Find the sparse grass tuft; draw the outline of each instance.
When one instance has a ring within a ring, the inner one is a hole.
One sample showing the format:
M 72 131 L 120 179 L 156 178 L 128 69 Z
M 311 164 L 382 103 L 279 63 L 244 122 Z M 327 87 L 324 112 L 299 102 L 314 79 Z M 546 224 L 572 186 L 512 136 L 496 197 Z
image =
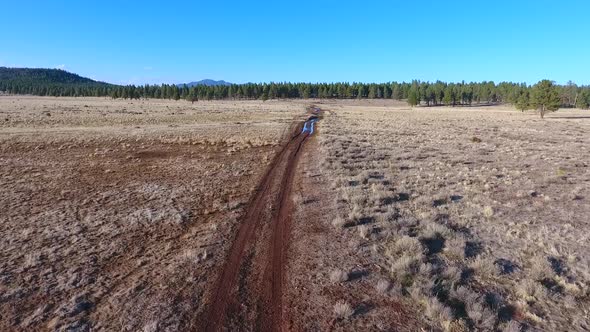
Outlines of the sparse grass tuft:
M 392 284 L 388 281 L 384 279 L 380 279 L 377 283 L 375 287 L 375 288 L 379 294 L 384 294 L 390 289 L 391 285 Z
M 481 300 L 477 299 L 466 303 L 466 309 L 468 317 L 470 318 L 479 329 L 486 330 L 492 330 L 496 322 L 497 314 L 493 312 L 490 308 L 486 307 L 484 303 L 483 304 Z
M 529 279 L 525 279 L 517 284 L 516 289 L 516 294 L 523 300 L 530 303 L 535 302 L 542 299 L 546 297 L 547 293 L 544 287 L 539 283 L 533 280 Z
M 348 273 L 344 271 L 339 269 L 334 269 L 330 274 L 330 281 L 333 283 L 340 283 L 348 281 L 349 275 Z
M 403 236 L 396 241 L 389 249 L 387 253 L 390 257 L 395 257 L 403 255 L 420 255 L 423 253 L 423 249 L 422 245 L 418 239 L 414 237 L 407 236 Z
M 413 275 L 419 271 L 421 264 L 421 256 L 404 255 L 398 259 L 393 261 L 390 266 L 390 273 L 395 277 L 399 278 L 403 285 L 411 285 L 413 282 Z
M 492 207 L 490 206 L 485 206 L 483 210 L 483 215 L 487 218 L 492 218 L 490 217 L 494 216 L 494 211 Z
M 333 219 L 332 224 L 334 227 L 339 228 L 343 228 L 346 224 L 346 220 L 343 218 L 339 216 L 337 216 L 337 217 Z
M 348 217 L 348 222 L 352 224 L 356 224 L 360 221 L 363 216 L 361 210 L 361 208 L 357 207 L 354 208 L 349 212 Z
M 536 280 L 541 280 L 553 276 L 553 272 L 548 261 L 544 257 L 534 256 L 530 261 L 530 265 L 529 269 L 531 277 Z
M 513 320 L 509 322 L 505 324 L 505 325 L 502 329 L 503 332 L 520 332 L 521 330 L 521 324 L 518 322 Z
M 442 326 L 449 326 L 453 319 L 452 310 L 448 307 L 441 303 L 438 299 L 434 298 L 429 298 L 426 303 L 425 313 L 428 318 L 434 323 L 438 323 Z
M 450 332 L 466 332 L 470 331 L 469 326 L 466 322 L 466 321 L 462 319 L 458 319 L 451 322 L 451 323 L 444 327 L 444 330 Z
M 447 241 L 443 250 L 444 254 L 447 258 L 458 262 L 462 262 L 465 256 L 465 246 L 466 242 L 464 238 L 458 236 Z
M 483 279 L 484 278 L 488 278 L 496 274 L 498 270 L 494 263 L 492 259 L 486 257 L 478 256 L 469 263 L 469 267 L 473 270 L 474 274 L 478 276 Z
M 368 226 L 366 225 L 360 225 L 358 228 L 359 233 L 360 237 L 366 240 L 369 238 L 370 231 Z
M 433 222 L 427 222 L 424 230 L 422 234 L 422 237 L 427 238 L 435 238 L 440 236 L 441 237 L 445 239 L 449 238 L 453 235 L 453 231 L 451 230 L 447 227 L 443 225 Z
M 353 310 L 351 306 L 348 302 L 341 300 L 334 305 L 333 311 L 337 319 L 343 319 L 341 320 L 347 319 L 353 315 Z

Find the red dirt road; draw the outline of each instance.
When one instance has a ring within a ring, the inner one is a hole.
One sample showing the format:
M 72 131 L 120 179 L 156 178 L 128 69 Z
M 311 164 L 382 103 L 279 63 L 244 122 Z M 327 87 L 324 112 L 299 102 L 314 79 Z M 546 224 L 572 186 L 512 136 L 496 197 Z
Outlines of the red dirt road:
M 250 201 L 213 293 L 209 311 L 201 322 L 202 330 L 208 331 L 235 330 L 279 331 L 283 326 L 282 287 L 285 281 L 286 254 L 289 240 L 289 229 L 293 204 L 290 198 L 295 168 L 301 150 L 310 131 L 302 131 L 305 123 L 301 122 L 294 127 L 290 138 L 274 159 Z

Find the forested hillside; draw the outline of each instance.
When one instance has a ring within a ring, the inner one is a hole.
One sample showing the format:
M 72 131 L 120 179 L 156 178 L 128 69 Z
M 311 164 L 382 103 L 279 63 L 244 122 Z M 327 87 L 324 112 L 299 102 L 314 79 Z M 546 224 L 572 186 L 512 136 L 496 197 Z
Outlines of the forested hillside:
M 96 96 L 107 95 L 110 90 L 115 85 L 95 81 L 63 70 L 57 69 L 25 68 L 12 68 L 0 67 L 0 91 L 16 94 L 49 95 L 52 96 Z
M 50 69 L 6 68 L 0 66 L 0 91 L 11 94 L 27 94 L 45 96 L 107 96 L 113 98 L 136 99 L 140 98 L 185 99 L 191 101 L 221 99 L 257 99 L 318 98 L 351 99 L 355 98 L 407 100 L 410 105 L 447 105 L 451 106 L 481 104 L 512 103 L 522 110 L 532 107 L 533 86 L 522 83 L 501 82 L 497 84 L 493 82 L 471 82 L 449 83 L 438 81 L 433 83 L 417 81 L 407 82 L 371 83 L 254 83 L 209 86 L 205 85 L 197 85 L 192 87 L 163 84 L 162 85 L 124 86 L 114 85 L 95 81 L 62 70 Z M 590 104 L 590 86 L 578 86 L 571 81 L 566 85 L 553 85 L 562 107 L 571 107 L 588 108 Z

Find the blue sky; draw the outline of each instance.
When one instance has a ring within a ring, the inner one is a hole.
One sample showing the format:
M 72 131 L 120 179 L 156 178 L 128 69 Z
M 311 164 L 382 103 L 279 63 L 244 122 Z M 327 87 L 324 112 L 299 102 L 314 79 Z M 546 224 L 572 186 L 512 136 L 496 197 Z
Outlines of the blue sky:
M 277 81 L 308 82 L 356 81 L 375 82 L 420 80 L 471 81 L 493 80 L 533 83 L 545 77 L 563 83 L 570 79 L 580 84 L 590 84 L 590 0 L 485 1 L 320 1 L 121 1 L 26 1 L 0 0 L 0 66 L 63 68 L 81 75 L 114 83 L 177 83 L 207 78 L 222 79 L 236 83 Z

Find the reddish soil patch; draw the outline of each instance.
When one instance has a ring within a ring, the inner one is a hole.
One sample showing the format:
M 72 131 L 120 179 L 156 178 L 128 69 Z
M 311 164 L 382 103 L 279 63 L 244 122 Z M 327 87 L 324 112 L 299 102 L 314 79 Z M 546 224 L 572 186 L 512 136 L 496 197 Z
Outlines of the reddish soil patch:
M 293 205 L 290 196 L 295 170 L 302 146 L 310 133 L 302 132 L 303 122 L 293 128 L 291 137 L 274 159 L 260 183 L 246 209 L 245 215 L 233 244 L 217 285 L 208 315 L 200 325 L 207 331 L 217 331 L 224 327 L 231 330 L 242 329 L 252 329 L 265 331 L 280 330 L 283 324 L 283 311 L 282 301 L 285 278 L 286 253 L 290 236 L 290 221 Z

